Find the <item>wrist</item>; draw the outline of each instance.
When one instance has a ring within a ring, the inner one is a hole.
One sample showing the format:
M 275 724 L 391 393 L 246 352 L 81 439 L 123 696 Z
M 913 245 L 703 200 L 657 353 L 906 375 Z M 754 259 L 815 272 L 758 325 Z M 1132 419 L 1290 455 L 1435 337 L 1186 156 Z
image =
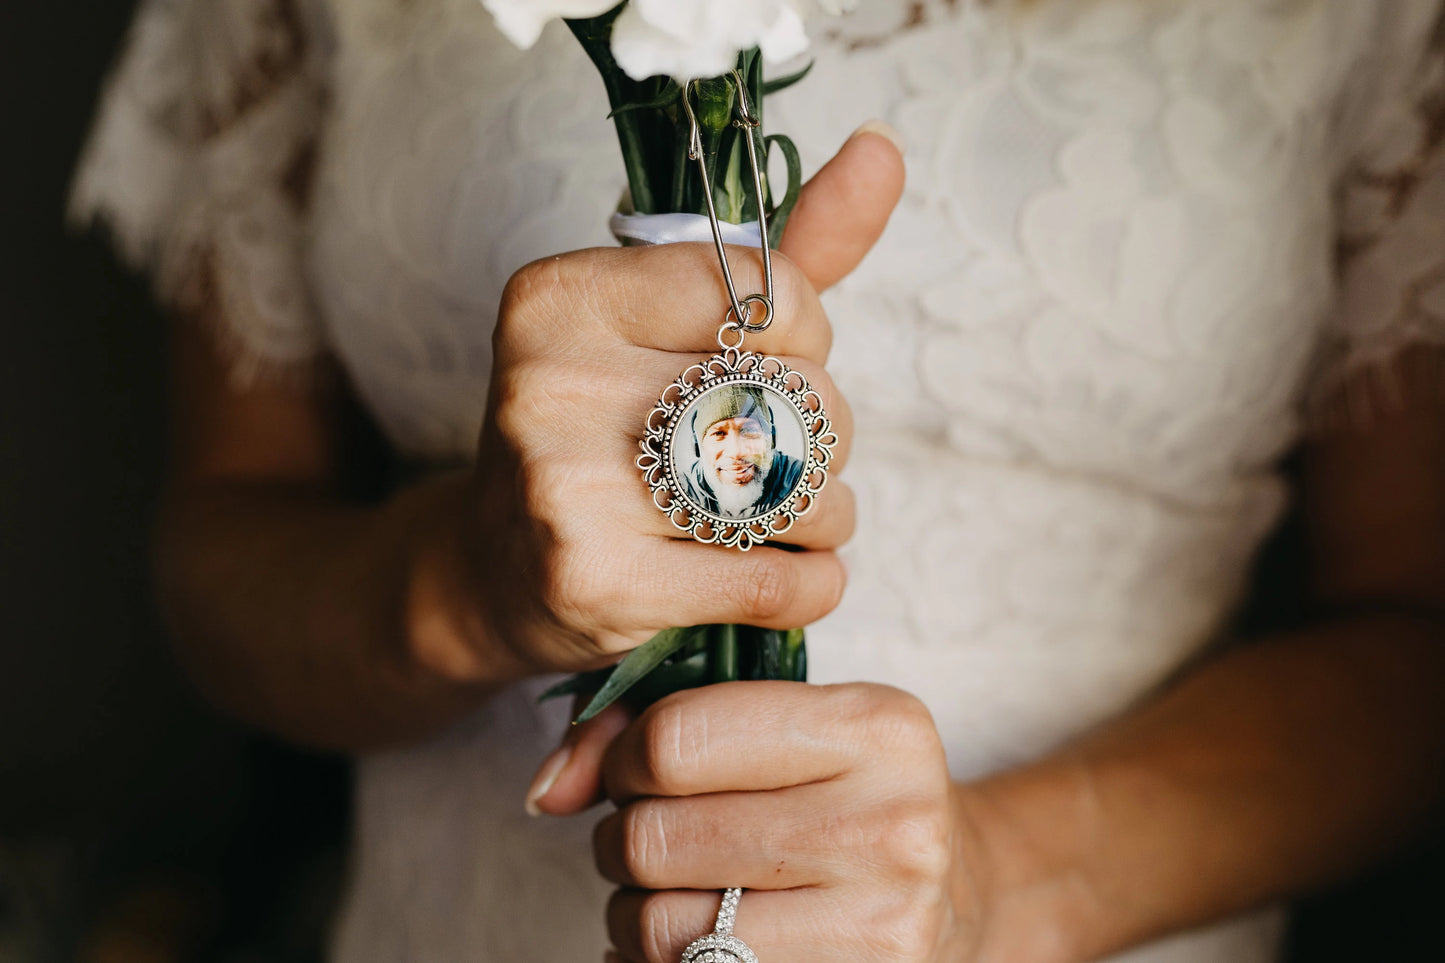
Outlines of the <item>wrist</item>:
M 1050 765 L 1006 772 L 975 783 L 956 786 L 955 810 L 963 852 L 957 862 L 974 890 L 978 915 L 977 960 L 1016 963 L 1079 963 L 1096 958 L 1093 930 L 1100 909 L 1086 859 L 1092 837 L 1089 776 L 1081 767 Z

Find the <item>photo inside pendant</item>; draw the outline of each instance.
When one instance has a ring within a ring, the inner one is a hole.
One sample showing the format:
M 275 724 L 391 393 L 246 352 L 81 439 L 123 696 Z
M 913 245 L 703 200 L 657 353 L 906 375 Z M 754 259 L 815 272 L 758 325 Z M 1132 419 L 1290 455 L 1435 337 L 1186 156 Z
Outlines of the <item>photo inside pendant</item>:
M 723 384 L 705 391 L 682 411 L 673 434 L 670 454 L 674 475 L 683 496 L 697 508 L 717 518 L 744 521 L 766 515 L 785 501 L 801 484 L 808 457 L 807 433 L 800 412 L 779 392 L 762 384 Z

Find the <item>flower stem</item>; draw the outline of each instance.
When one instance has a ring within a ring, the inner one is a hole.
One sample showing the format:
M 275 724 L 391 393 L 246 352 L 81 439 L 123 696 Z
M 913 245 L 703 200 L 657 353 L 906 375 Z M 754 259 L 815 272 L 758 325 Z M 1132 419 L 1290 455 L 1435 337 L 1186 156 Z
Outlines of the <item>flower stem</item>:
M 788 163 L 789 185 L 783 201 L 770 211 L 769 242 L 775 246 L 796 196 L 800 168 L 791 141 L 779 136 L 753 138 L 765 196 L 754 198 L 746 135 L 734 123 L 738 95 L 732 75 L 680 85 L 665 76 L 636 81 L 621 71 L 610 50 L 612 27 L 624 4 L 598 17 L 566 21 L 600 73 L 606 89 L 635 213 L 707 213 L 707 197 L 688 155 L 690 135 L 679 99 L 694 91 L 705 165 L 719 216 L 736 224 L 759 218 L 758 207 L 773 208 L 766 172 L 769 143 L 778 143 Z M 543 698 L 572 693 L 597 692 L 581 718 L 589 718 L 623 695 L 640 707 L 672 691 L 713 682 L 753 679 L 806 680 L 806 653 L 803 629 L 783 631 L 736 625 L 713 625 L 665 630 L 627 655 L 614 669 L 578 675 L 552 688 Z M 741 52 L 736 65 L 753 117 L 761 124 L 765 90 L 760 53 L 755 49 Z M 777 82 L 778 90 L 802 78 L 806 70 Z

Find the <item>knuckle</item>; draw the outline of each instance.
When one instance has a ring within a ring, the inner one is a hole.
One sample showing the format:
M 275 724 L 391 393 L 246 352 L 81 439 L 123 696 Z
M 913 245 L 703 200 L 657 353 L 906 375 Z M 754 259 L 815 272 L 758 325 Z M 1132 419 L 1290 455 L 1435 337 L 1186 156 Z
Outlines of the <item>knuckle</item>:
M 784 255 L 780 255 L 775 252 L 773 256 L 774 274 L 774 293 L 775 307 L 781 317 L 793 318 L 806 317 L 816 314 L 821 317 L 825 317 L 817 307 L 818 295 L 811 282 L 801 268 Z M 832 343 L 832 327 L 825 321 L 819 334 L 822 340 L 822 352 L 825 357 Z
M 703 749 L 693 730 L 691 719 L 684 700 L 674 696 L 663 699 L 649 710 L 643 733 L 643 774 L 648 786 L 661 795 L 684 795 L 687 787 L 687 772 L 697 763 L 698 755 Z
M 942 913 L 937 900 L 921 892 L 895 892 L 892 898 L 875 913 L 869 924 L 868 934 L 874 958 L 910 963 L 932 959 L 938 947 L 943 924 Z
M 639 915 L 639 941 L 649 963 L 671 963 L 673 947 L 687 942 L 683 937 L 687 923 L 677 911 L 676 902 L 665 893 L 651 893 L 643 899 Z
M 545 552 L 538 576 L 540 598 L 547 609 L 562 625 L 574 628 L 597 623 L 601 609 L 606 607 L 607 594 L 600 584 L 607 567 L 595 559 L 596 552 L 584 543 L 558 535 L 555 524 L 549 536 L 549 550 Z
M 840 545 L 851 539 L 857 527 L 857 500 L 852 488 L 845 483 L 839 483 L 830 495 L 831 511 L 835 513 L 839 532 L 838 541 Z M 842 596 L 847 583 L 847 571 L 841 564 L 837 569 L 835 584 L 836 596 L 830 600 L 835 608 L 842 600 Z
M 520 517 L 516 520 L 528 530 L 536 565 L 534 576 L 539 596 L 549 603 L 569 598 L 574 588 L 576 566 L 572 564 L 570 547 L 563 542 L 560 534 L 566 522 L 566 501 L 557 485 L 566 473 L 562 466 L 545 457 L 519 458 L 516 468 L 516 511 Z
M 621 827 L 621 857 L 624 871 L 635 886 L 658 889 L 668 861 L 668 844 L 666 827 L 660 807 L 651 801 L 645 800 L 629 805 L 623 812 Z
M 879 711 L 879 699 L 887 697 L 889 687 L 873 683 L 843 683 L 826 687 L 825 691 L 829 704 L 829 715 L 835 720 L 840 730 L 853 733 L 853 741 L 859 745 L 868 745 L 864 738 L 873 733 Z
M 506 349 L 524 347 L 532 342 L 538 318 L 547 315 L 546 307 L 555 299 L 561 284 L 561 257 L 552 257 L 534 261 L 521 267 L 510 276 L 501 295 L 497 324 L 494 330 L 493 343 L 500 356 Z
M 568 502 L 566 495 L 576 484 L 577 466 L 544 452 L 530 452 L 522 461 L 519 474 L 522 487 L 523 507 L 529 517 L 553 523 L 561 521 L 565 516 L 565 508 Z
M 525 264 L 513 272 L 504 286 L 500 301 L 501 313 L 500 324 L 507 320 L 518 322 L 515 326 L 524 330 L 526 326 L 523 322 L 534 319 L 539 314 L 550 314 L 553 307 L 563 299 L 577 271 L 578 254 L 545 256 Z
M 820 397 L 825 410 L 830 413 L 835 413 L 841 404 L 846 403 L 841 392 L 836 383 L 826 369 L 820 366 L 808 372 L 807 379 L 809 387 L 816 391 Z
M 832 566 L 828 571 L 824 601 L 826 608 L 825 614 L 834 611 L 842 602 L 847 586 L 847 572 L 843 564 L 839 563 Z
M 787 613 L 798 593 L 797 575 L 786 554 L 769 552 L 749 559 L 738 580 L 739 604 L 745 621 L 761 623 L 775 622 Z
M 551 425 L 557 421 L 551 410 L 555 400 L 566 403 L 567 399 L 558 399 L 559 387 L 567 385 L 570 379 L 550 365 L 533 360 L 499 367 L 492 381 L 489 415 L 501 436 L 514 451 L 525 452 L 534 448 L 549 438 Z
M 950 866 L 950 832 L 946 810 L 930 804 L 914 804 L 903 809 L 890 820 L 888 829 L 881 846 L 882 854 L 897 878 L 925 886 L 936 884 L 947 876 Z
M 931 712 L 921 700 L 906 691 L 891 686 L 875 685 L 870 687 L 869 696 L 872 706 L 868 718 L 877 738 L 887 744 L 901 749 L 930 753 L 941 744 Z
M 934 783 L 946 783 L 946 757 L 943 744 L 930 710 L 916 696 L 895 687 L 873 683 L 851 683 L 828 687 L 829 713 L 839 731 L 849 733 L 853 743 L 860 747 L 869 747 L 868 758 L 907 761 L 908 771 L 921 778 L 932 773 L 933 780 L 927 781 L 927 788 L 935 788 Z
M 512 352 L 543 352 L 554 347 L 563 328 L 575 340 L 580 322 L 599 318 L 595 310 L 603 300 L 615 300 L 607 264 L 609 252 L 593 249 L 546 257 L 526 264 L 511 275 L 503 289 L 492 342 L 497 358 L 509 357 Z

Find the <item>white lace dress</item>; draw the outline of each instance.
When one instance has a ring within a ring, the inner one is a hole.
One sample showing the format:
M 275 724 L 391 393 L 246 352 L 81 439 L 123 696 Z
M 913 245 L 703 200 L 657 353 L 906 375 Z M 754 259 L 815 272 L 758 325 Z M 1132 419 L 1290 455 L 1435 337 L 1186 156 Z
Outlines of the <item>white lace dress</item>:
M 848 553 L 852 581 L 842 607 L 809 635 L 815 681 L 874 679 L 912 690 L 931 706 L 959 779 L 1022 762 L 1136 702 L 1215 640 L 1247 580 L 1252 554 L 1288 497 L 1275 466 L 1298 436 L 1304 397 L 1415 342 L 1445 342 L 1445 76 L 1438 0 L 1037 0 L 1032 4 L 867 0 L 857 14 L 824 29 L 809 80 L 769 103 L 769 128 L 791 133 L 814 170 L 858 123 L 874 115 L 890 120 L 909 142 L 907 194 L 877 250 L 826 299 L 838 335 L 830 368 L 857 412 L 856 452 L 845 476 L 859 494 L 861 525 Z M 145 0 L 74 186 L 74 217 L 108 221 L 124 253 L 154 271 L 161 297 L 184 308 L 210 297 L 220 306 L 218 334 L 243 381 L 333 353 L 397 448 L 413 458 L 449 462 L 471 456 L 487 390 L 490 332 L 501 287 L 514 268 L 543 254 L 608 242 L 604 225 L 623 181 L 600 85 L 566 30 L 554 28 L 527 54 L 509 48 L 475 0 Z M 530 684 L 501 696 L 443 739 L 361 761 L 354 876 L 333 949 L 341 963 L 582 961 L 601 955 L 605 893 L 588 853 L 591 818 L 531 821 L 521 807 L 528 776 L 563 730 L 565 706 L 537 707 Z M 1253 963 L 1274 958 L 1278 913 L 1226 922 L 1124 955 L 1142 963 Z

